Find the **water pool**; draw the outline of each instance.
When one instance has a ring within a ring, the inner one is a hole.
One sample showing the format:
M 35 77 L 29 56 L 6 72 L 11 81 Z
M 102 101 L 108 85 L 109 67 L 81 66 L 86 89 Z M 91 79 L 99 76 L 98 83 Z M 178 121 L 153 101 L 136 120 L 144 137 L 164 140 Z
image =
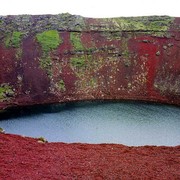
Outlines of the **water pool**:
M 31 108 L 25 110 L 25 111 L 16 113 L 12 112 L 6 117 L 1 115 L 0 126 L 8 133 L 19 134 L 27 136 L 36 137 L 44 136 L 49 142 L 65 142 L 70 143 L 74 142 L 89 143 L 117 143 L 131 146 L 150 145 L 162 145 L 171 146 L 180 145 L 180 108 L 175 106 L 156 104 L 148 104 L 140 102 L 88 102 L 84 103 L 72 103 L 61 105 L 54 105 L 31 109 Z

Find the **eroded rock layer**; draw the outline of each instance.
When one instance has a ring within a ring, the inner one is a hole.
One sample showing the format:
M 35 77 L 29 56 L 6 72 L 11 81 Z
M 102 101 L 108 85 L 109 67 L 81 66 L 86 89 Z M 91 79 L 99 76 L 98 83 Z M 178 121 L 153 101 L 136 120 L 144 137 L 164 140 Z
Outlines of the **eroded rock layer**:
M 165 16 L 161 16 L 122 18 L 107 18 L 99 19 L 87 18 L 66 14 L 58 15 L 40 15 L 0 16 L 0 23 L 0 109 L 5 109 L 8 107 L 38 104 L 53 103 L 83 100 L 111 99 L 118 100 L 127 99 L 153 101 L 180 105 L 180 18 L 176 18 Z

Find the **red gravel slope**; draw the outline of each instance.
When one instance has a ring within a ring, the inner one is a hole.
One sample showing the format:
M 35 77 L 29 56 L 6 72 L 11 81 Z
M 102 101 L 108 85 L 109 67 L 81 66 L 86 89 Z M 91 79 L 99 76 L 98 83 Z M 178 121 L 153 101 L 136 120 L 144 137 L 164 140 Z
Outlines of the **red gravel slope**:
M 0 179 L 6 180 L 37 179 L 115 179 L 180 179 L 180 146 L 172 147 L 166 147 L 162 146 L 160 147 L 154 146 L 134 147 L 130 147 L 122 145 L 110 144 L 81 144 L 77 143 L 73 144 L 59 143 L 41 143 L 36 139 L 23 137 L 16 135 L 4 134 L 0 134 Z

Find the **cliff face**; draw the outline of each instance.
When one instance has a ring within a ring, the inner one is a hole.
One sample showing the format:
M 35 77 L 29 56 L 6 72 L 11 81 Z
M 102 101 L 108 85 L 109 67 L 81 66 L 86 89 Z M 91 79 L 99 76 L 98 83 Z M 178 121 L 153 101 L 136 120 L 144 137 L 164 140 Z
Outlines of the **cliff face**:
M 38 104 L 63 102 L 81 100 L 108 99 L 113 99 L 117 100 L 126 99 L 154 101 L 180 105 L 180 18 L 175 18 L 166 16 L 160 17 L 156 16 L 150 17 L 146 17 L 99 19 L 85 18 L 68 14 L 61 14 L 59 15 L 51 15 L 33 16 L 29 15 L 13 16 L 0 16 L 0 23 L 0 109 L 20 105 L 20 106 Z

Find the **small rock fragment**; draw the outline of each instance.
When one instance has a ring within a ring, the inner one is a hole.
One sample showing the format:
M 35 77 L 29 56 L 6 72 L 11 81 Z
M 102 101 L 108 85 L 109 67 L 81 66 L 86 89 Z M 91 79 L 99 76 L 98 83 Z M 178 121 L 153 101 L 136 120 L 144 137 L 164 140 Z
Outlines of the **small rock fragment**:
M 172 47 L 174 44 L 173 43 L 169 43 L 168 46 L 168 47 Z
M 156 56 L 159 56 L 161 54 L 160 51 L 157 51 L 156 54 Z
M 5 130 L 4 129 L 0 127 L 0 133 L 5 133 Z
M 165 51 L 167 48 L 167 46 L 164 45 L 163 48 Z
M 142 42 L 147 43 L 150 41 L 146 39 L 144 40 L 142 40 Z
M 39 137 L 38 139 L 38 143 L 47 143 L 48 142 L 47 139 L 46 139 L 43 137 Z

